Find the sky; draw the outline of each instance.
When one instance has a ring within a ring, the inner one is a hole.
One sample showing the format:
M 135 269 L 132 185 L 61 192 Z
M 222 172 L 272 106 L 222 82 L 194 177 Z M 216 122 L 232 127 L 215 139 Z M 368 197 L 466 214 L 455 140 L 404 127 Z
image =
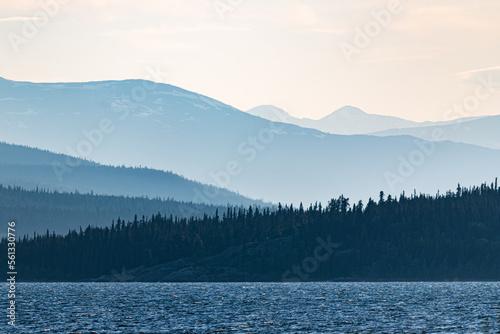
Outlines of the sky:
M 369 113 L 396 116 L 416 121 L 441 121 L 459 117 L 500 114 L 500 2 L 491 0 L 442 0 L 438 2 L 427 0 L 182 0 L 20 0 L 14 1 L 0 0 L 0 76 L 12 80 L 39 82 L 65 82 L 134 79 L 149 79 L 174 85 L 214 98 L 244 111 L 263 104 L 269 104 L 282 108 L 295 117 L 321 118 L 346 105 L 356 106 Z

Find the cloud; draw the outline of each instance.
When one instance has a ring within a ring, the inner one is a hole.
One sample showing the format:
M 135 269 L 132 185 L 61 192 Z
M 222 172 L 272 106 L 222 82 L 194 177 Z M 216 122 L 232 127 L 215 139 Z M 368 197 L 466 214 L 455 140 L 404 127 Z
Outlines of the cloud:
M 140 1 L 128 0 L 94 0 L 76 1 L 72 0 L 71 7 L 75 12 L 91 15 L 93 19 L 101 20 L 101 17 L 105 18 L 110 17 L 120 20 L 135 20 L 140 17 L 146 17 L 150 20 L 157 20 L 161 18 L 164 20 L 177 18 L 186 20 L 193 19 L 214 19 L 218 16 L 212 5 L 212 1 L 186 0 L 164 0 L 160 1 L 154 0 L 144 0 Z
M 500 75 L 500 66 L 492 66 L 494 67 L 490 67 L 484 68 L 471 70 L 457 73 L 455 73 L 455 75 L 464 80 L 468 81 L 473 80 L 478 77 L 483 77 L 491 75 Z
M 140 49 L 160 51 L 162 50 L 181 51 L 193 51 L 199 49 L 198 45 L 184 41 L 173 40 L 164 38 L 165 34 L 159 29 L 153 28 L 149 28 L 145 28 L 129 30 L 114 30 L 103 33 L 102 35 L 120 40 Z
M 169 27 L 164 25 L 157 29 L 157 33 L 162 34 L 172 34 L 183 33 L 200 32 L 216 31 L 220 31 L 243 32 L 252 30 L 249 26 L 238 26 L 220 25 L 222 24 L 214 25 L 215 24 L 208 25 L 197 25 L 193 26 L 179 25 L 173 27 Z
M 18 22 L 35 21 L 40 21 L 44 19 L 40 17 L 32 17 L 16 16 L 18 17 L 14 17 L 0 18 L 0 22 Z
M 239 20 L 249 22 L 254 25 L 261 27 L 271 27 L 294 34 L 307 34 L 311 33 L 315 34 L 336 35 L 344 34 L 346 30 L 345 24 L 340 21 L 342 21 L 336 14 L 336 8 L 333 8 L 330 3 L 312 3 L 305 1 L 299 1 L 281 1 L 261 3 L 260 5 L 255 3 L 249 3 L 245 10 L 238 11 L 234 13 L 234 17 Z
M 150 27 L 122 30 L 115 29 L 105 33 L 106 36 L 123 38 L 130 37 L 153 37 L 151 36 L 159 37 L 167 35 L 173 35 L 187 33 L 214 32 L 212 31 L 244 32 L 252 30 L 249 26 L 235 26 L 198 24 L 193 26 L 185 25 L 176 25 L 174 26 L 162 25 L 158 27 Z
M 101 34 L 104 36 L 111 37 L 131 44 L 136 47 L 144 49 L 186 51 L 200 50 L 199 39 L 186 38 L 179 35 L 186 34 L 193 34 L 194 37 L 200 36 L 200 33 L 210 34 L 212 32 L 244 32 L 252 30 L 247 26 L 228 26 L 217 24 L 197 24 L 195 25 L 162 25 L 158 27 L 148 27 L 125 30 L 120 30 L 116 29 Z
M 32 11 L 40 9 L 39 5 L 37 1 L 27 0 L 17 0 L 15 1 L 0 1 L 0 12 L 7 13 L 5 12 L 26 11 Z
M 370 63 L 385 62 L 406 61 L 417 60 L 432 59 L 432 55 L 430 54 L 416 54 L 412 55 L 406 55 L 387 57 L 374 58 L 356 61 L 354 62 L 361 63 Z
M 291 7 L 286 8 L 285 15 L 288 20 L 295 25 L 304 26 L 315 26 L 321 22 L 321 20 L 316 13 L 315 8 L 309 5 L 304 4 L 306 3 L 295 2 L 289 6 Z
M 306 32 L 316 33 L 334 35 L 341 35 L 345 34 L 346 31 L 344 29 L 340 29 L 320 28 L 315 28 L 313 29 L 308 29 Z
M 433 35 L 437 32 L 445 30 L 457 32 L 462 31 L 472 31 L 477 32 L 481 31 L 488 32 L 498 27 L 498 20 L 489 16 L 493 15 L 481 7 L 474 4 L 465 5 L 452 3 L 448 4 L 440 4 L 438 5 L 432 4 L 412 3 L 406 5 L 404 12 L 404 18 L 401 20 L 396 20 L 391 26 L 393 29 L 411 32 L 415 34 Z

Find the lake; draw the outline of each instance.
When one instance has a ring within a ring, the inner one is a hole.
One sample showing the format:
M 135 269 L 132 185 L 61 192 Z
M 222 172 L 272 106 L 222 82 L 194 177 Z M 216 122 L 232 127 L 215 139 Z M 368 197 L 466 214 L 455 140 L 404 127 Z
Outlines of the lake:
M 14 331 L 7 324 L 5 306 L 0 329 L 1 333 L 500 333 L 500 283 L 463 283 L 192 283 L 17 283 L 17 325 Z M 6 306 L 7 289 L 2 294 L 2 305 Z

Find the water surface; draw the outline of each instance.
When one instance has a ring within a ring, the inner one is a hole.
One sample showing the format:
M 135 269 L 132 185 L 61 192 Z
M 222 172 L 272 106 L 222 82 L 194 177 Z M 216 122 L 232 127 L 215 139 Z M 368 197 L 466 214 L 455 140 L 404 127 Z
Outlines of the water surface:
M 15 332 L 4 319 L 0 325 L 0 332 L 21 333 L 289 333 L 500 333 L 500 283 L 228 283 L 20 283 L 17 287 L 18 318 Z M 2 301 L 6 306 L 6 289 Z

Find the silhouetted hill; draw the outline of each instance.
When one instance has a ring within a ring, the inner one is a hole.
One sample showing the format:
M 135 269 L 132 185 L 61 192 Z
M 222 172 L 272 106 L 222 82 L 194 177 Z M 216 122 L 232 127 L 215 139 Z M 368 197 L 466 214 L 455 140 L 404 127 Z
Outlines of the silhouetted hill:
M 211 215 L 215 214 L 216 210 L 224 211 L 226 207 L 187 202 L 181 202 L 170 199 L 138 197 L 110 196 L 90 194 L 59 192 L 55 192 L 38 189 L 29 191 L 16 187 L 5 187 L 0 184 L 0 221 L 5 222 L 14 220 L 17 224 L 16 233 L 20 237 L 26 234 L 32 236 L 35 231 L 39 235 L 47 232 L 59 234 L 65 234 L 69 231 L 83 229 L 90 225 L 97 227 L 111 226 L 112 222 L 120 218 L 130 220 L 136 215 L 141 217 L 159 213 L 168 216 L 172 215 L 186 218 L 193 217 L 201 217 L 205 214 Z M 2 231 L 1 236 L 7 232 Z
M 417 195 L 393 197 L 380 193 L 378 201 L 352 204 L 344 197 L 333 199 L 323 208 L 319 203 L 308 207 L 280 206 L 275 210 L 251 208 L 231 208 L 211 216 L 189 219 L 178 219 L 157 215 L 150 218 L 127 221 L 118 221 L 109 228 L 88 228 L 80 232 L 71 232 L 65 236 L 43 235 L 18 241 L 17 249 L 19 280 L 82 280 L 97 279 L 101 281 L 241 281 L 380 280 L 498 280 L 500 273 L 500 189 L 496 183 L 472 188 L 457 187 L 457 191 L 433 196 Z M 6 248 L 6 239 L 2 239 L 0 246 Z M 2 253 L 0 261 L 6 261 L 6 253 Z
M 14 186 L 19 186 L 29 190 L 38 187 L 42 189 L 72 192 L 76 190 L 82 193 L 91 193 L 124 196 L 145 196 L 175 199 L 181 201 L 221 205 L 232 204 L 238 205 L 263 204 L 259 201 L 254 201 L 232 192 L 219 188 L 188 180 L 174 173 L 144 168 L 137 168 L 105 166 L 92 162 L 23 146 L 0 143 L 0 184 Z

